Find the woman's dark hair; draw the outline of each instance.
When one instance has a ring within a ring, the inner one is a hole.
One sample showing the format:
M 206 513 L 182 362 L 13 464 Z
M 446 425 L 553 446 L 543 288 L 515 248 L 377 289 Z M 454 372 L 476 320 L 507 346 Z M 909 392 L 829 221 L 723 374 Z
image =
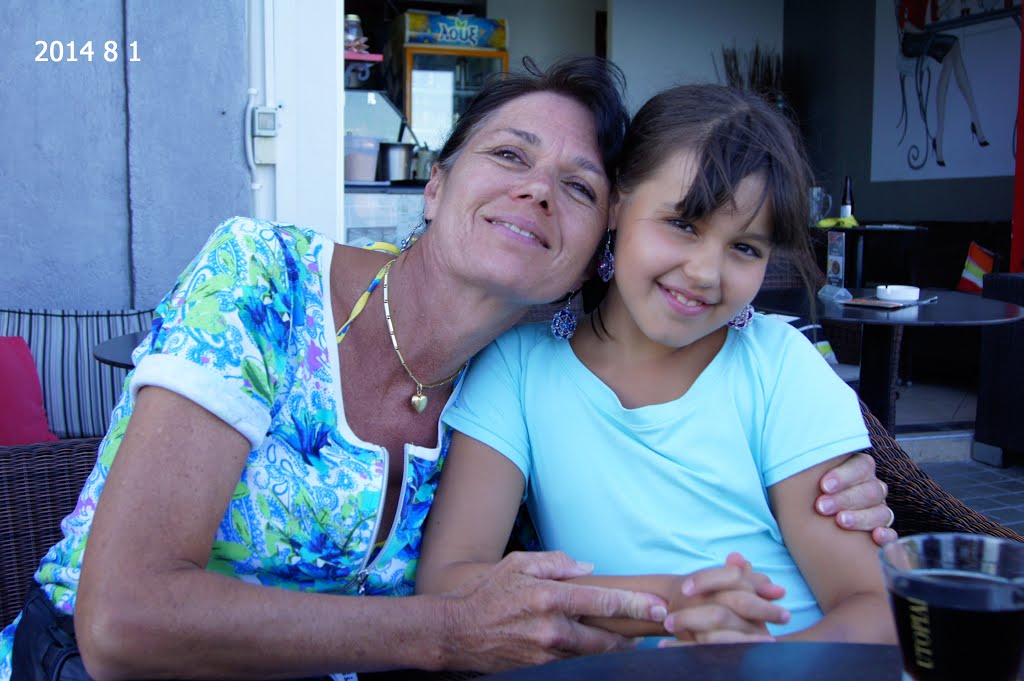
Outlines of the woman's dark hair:
M 536 93 L 552 93 L 565 96 L 578 102 L 590 111 L 593 117 L 606 174 L 611 177 L 621 150 L 629 116 L 620 94 L 624 88 L 624 78 L 620 69 L 612 63 L 599 57 L 581 56 L 561 59 L 545 70 L 540 69 L 530 57 L 523 58 L 524 72 L 504 73 L 489 81 L 475 96 L 457 122 L 439 153 L 436 163 L 442 170 L 449 170 L 467 142 L 492 113 L 509 102 L 525 95 Z
M 774 249 L 782 251 L 793 261 L 809 290 L 817 275 L 808 235 L 809 189 L 813 181 L 800 135 L 790 119 L 758 95 L 727 86 L 708 84 L 692 84 L 673 87 L 656 95 L 640 108 L 628 129 L 612 189 L 619 195 L 627 194 L 653 175 L 669 158 L 682 150 L 690 150 L 697 158 L 698 171 L 692 185 L 676 207 L 680 215 L 690 220 L 699 220 L 734 200 L 737 189 L 742 180 L 753 175 L 763 177 L 765 185 L 761 201 L 771 201 L 771 236 Z M 604 287 L 588 284 L 584 303 L 591 310 L 603 298 Z

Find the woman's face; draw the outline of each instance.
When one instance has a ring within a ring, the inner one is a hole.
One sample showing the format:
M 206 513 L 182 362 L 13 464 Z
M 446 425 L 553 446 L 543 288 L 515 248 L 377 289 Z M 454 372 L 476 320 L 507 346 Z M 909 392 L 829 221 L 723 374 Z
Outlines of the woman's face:
M 688 221 L 675 210 L 694 180 L 698 163 L 690 151 L 682 151 L 673 155 L 647 180 L 619 200 L 613 209 L 613 226 L 617 228 L 615 248 L 615 272 L 608 304 L 618 307 L 614 317 L 635 328 L 657 344 L 675 348 L 684 347 L 723 327 L 754 298 L 762 282 L 772 245 L 770 201 L 761 201 L 765 181 L 757 175 L 742 179 L 734 194 L 735 206 L 729 202 L 700 220 Z
M 605 174 L 591 114 L 585 107 L 565 96 L 549 93 L 533 93 L 510 101 L 492 113 L 467 142 L 448 171 L 434 170 L 425 191 L 425 217 L 432 222 L 428 234 L 435 249 L 457 274 L 483 288 L 486 295 L 494 295 L 526 305 L 555 300 L 577 286 L 607 224 L 609 182 Z

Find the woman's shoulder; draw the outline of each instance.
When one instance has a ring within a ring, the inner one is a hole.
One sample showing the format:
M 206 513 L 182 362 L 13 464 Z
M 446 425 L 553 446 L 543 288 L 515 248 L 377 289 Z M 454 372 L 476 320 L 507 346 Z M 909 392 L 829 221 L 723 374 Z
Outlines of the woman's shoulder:
M 316 243 L 329 242 L 327 238 L 314 230 L 286 223 L 282 223 L 242 216 L 234 216 L 222 222 L 215 228 L 206 245 L 207 250 L 216 248 L 230 242 L 243 249 L 252 251 L 285 249 L 294 251 L 301 256 L 306 255 Z

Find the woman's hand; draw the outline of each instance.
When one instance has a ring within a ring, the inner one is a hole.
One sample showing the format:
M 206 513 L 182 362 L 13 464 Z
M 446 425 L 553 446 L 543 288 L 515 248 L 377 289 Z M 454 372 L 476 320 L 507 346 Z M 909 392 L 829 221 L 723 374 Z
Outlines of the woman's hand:
M 577 655 L 594 654 L 629 647 L 632 643 L 627 637 L 580 623 L 581 617 L 622 618 L 658 622 L 663 621 L 667 611 L 663 600 L 650 594 L 556 581 L 588 575 L 591 565 L 578 563 L 561 552 L 519 552 L 510 554 L 502 560 L 443 596 L 443 636 L 438 637 L 449 647 L 442 653 L 445 668 L 493 672 Z
M 870 531 L 875 544 L 882 546 L 897 539 L 898 535 L 890 528 L 895 517 L 890 508 L 884 504 L 888 490 L 887 485 L 875 476 L 875 459 L 865 451 L 854 455 L 822 476 L 819 486 L 823 494 L 816 499 L 815 508 L 820 515 L 834 516 L 838 525 L 844 529 L 858 531 Z
M 679 594 L 669 602 L 670 613 L 664 622 L 665 630 L 674 635 L 679 642 L 718 643 L 761 641 L 774 641 L 766 626 L 768 622 L 783 624 L 789 621 L 789 612 L 784 608 L 771 602 L 785 595 L 783 587 L 775 584 L 765 575 L 753 571 L 751 564 L 736 552 L 728 556 L 725 566 L 702 570 L 681 578 Z

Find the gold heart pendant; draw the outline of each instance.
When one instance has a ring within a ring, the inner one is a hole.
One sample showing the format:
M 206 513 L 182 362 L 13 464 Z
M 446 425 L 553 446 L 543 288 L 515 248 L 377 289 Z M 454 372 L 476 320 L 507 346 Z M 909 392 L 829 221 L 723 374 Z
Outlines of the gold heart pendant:
M 411 399 L 411 404 L 414 410 L 418 413 L 422 413 L 425 409 L 427 405 L 428 401 L 428 396 L 420 394 L 414 394 Z

